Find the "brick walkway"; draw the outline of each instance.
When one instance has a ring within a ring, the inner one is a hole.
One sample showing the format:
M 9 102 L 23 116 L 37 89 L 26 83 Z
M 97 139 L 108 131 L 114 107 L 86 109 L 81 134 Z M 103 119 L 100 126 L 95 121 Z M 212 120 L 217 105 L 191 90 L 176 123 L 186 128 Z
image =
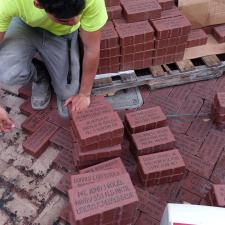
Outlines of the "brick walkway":
M 22 142 L 26 136 L 21 130 L 21 125 L 26 118 L 20 111 L 19 107 L 25 100 L 17 96 L 17 89 L 10 89 L 11 93 L 4 91 L 0 91 L 1 103 L 9 108 L 10 114 L 16 122 L 16 128 L 12 133 L 4 135 L 0 140 L 0 225 L 27 225 L 31 224 L 36 225 L 63 225 L 64 223 L 58 219 L 61 211 L 67 203 L 67 197 L 55 190 L 55 187 L 62 178 L 66 172 L 77 172 L 71 160 L 69 149 L 71 145 L 64 145 L 65 149 L 58 148 L 56 139 L 39 158 L 35 158 L 23 151 Z M 135 171 L 137 163 L 129 151 L 129 144 L 126 139 L 123 146 L 124 150 L 122 158 L 125 165 L 130 174 L 134 184 L 136 185 L 140 199 L 144 203 L 138 218 L 136 225 L 153 224 L 159 224 L 166 202 L 187 202 L 197 204 L 206 204 L 204 198 L 213 183 L 225 183 L 225 134 L 223 129 L 216 128 L 207 117 L 183 117 L 169 120 L 170 127 L 176 138 L 176 144 L 182 154 L 188 169 L 185 177 L 182 181 L 168 184 L 153 186 L 144 189 L 141 185 Z M 146 87 L 141 88 L 144 101 L 143 108 L 151 106 L 159 105 L 167 115 L 177 113 L 210 113 L 212 100 L 216 90 L 225 91 L 225 77 L 222 77 L 217 80 L 213 80 L 159 90 L 150 93 Z M 121 110 L 120 114 L 122 119 L 124 114 Z

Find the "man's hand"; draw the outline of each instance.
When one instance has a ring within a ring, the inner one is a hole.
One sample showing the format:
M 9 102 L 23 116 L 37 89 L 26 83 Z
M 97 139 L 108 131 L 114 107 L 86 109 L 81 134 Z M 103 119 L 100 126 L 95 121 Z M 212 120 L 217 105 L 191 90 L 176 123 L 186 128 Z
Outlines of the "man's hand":
M 70 103 L 72 104 L 72 106 L 71 108 L 72 112 L 78 111 L 81 111 L 87 108 L 90 104 L 90 96 L 87 96 L 79 93 L 79 94 L 70 97 L 66 100 L 65 105 L 67 108 Z
M 14 127 L 15 127 L 14 123 L 10 120 L 6 111 L 1 106 L 0 108 L 0 131 L 3 132 L 1 131 L 5 132 L 9 131 Z

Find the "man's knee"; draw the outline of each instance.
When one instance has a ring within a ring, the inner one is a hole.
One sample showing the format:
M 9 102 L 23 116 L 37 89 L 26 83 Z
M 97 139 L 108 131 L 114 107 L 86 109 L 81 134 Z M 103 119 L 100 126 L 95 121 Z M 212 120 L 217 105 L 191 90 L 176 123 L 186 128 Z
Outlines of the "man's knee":
M 13 85 L 20 84 L 18 85 L 22 84 L 20 85 L 27 83 L 31 78 L 31 71 L 30 71 L 24 67 L 24 65 L 19 64 L 15 64 L 11 66 L 7 65 L 2 65 L 4 64 L 0 63 L 0 79 L 1 83 L 9 85 Z

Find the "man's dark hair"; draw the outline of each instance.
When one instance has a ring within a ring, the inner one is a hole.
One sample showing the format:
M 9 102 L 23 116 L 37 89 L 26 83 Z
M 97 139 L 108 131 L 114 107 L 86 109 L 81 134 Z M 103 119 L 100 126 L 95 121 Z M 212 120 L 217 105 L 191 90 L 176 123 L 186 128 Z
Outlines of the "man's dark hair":
M 47 12 L 55 16 L 56 18 L 61 19 L 68 19 L 79 15 L 85 7 L 85 0 L 38 0 L 40 6 L 44 8 L 46 12 Z

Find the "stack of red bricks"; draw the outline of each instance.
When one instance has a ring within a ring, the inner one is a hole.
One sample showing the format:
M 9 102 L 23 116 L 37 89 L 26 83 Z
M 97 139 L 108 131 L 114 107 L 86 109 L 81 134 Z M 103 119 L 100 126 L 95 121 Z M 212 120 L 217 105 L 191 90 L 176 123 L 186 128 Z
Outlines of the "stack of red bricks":
M 115 20 L 114 24 L 117 32 L 119 36 L 119 43 L 121 51 L 120 64 L 120 70 L 140 69 L 148 67 L 151 65 L 154 45 L 154 31 L 151 25 L 147 21 L 143 21 L 128 23 L 125 20 L 121 19 L 119 20 Z
M 191 30 L 191 25 L 190 23 L 185 16 L 180 15 L 180 16 L 159 19 L 152 21 L 152 24 L 156 32 L 155 48 L 153 60 L 153 65 L 155 65 L 175 62 L 183 59 L 185 49 L 187 44 L 188 36 Z
M 225 184 L 214 184 L 211 189 L 207 196 L 206 195 L 206 200 L 209 205 L 214 206 L 221 207 L 225 207 Z
M 119 37 L 114 27 L 113 23 L 109 20 L 102 31 L 101 36 L 100 55 L 100 59 L 99 63 L 98 72 L 100 75 L 101 73 L 118 72 L 120 69 L 120 55 L 121 57 L 119 42 Z
M 213 35 L 219 44 L 220 43 L 224 43 L 225 41 L 225 25 L 219 25 L 221 26 L 217 26 L 213 28 Z
M 75 162 L 78 167 L 81 167 L 95 164 L 102 161 L 120 156 L 122 152 L 122 148 L 121 144 L 123 140 L 124 128 L 121 120 L 117 112 L 114 112 L 111 105 L 102 98 L 97 101 L 92 101 L 92 105 L 87 109 L 83 111 L 72 113 L 70 109 L 71 122 L 74 135 L 74 148 L 73 153 Z
M 175 139 L 171 131 L 167 125 L 166 117 L 159 106 L 132 112 L 128 112 L 125 116 L 125 125 L 126 129 L 131 141 L 130 149 L 133 153 L 138 159 L 138 164 L 137 171 L 142 182 L 144 186 L 148 186 L 151 184 L 159 184 L 176 181 L 181 179 L 185 171 L 185 165 L 183 160 L 179 152 L 175 147 Z
M 212 117 L 214 121 L 216 124 L 224 126 L 225 124 L 225 92 L 219 92 L 217 93 L 216 93 L 212 107 Z
M 113 224 L 120 225 L 129 225 L 134 221 L 138 205 L 138 198 L 134 187 L 129 176 L 124 167 L 121 160 L 117 158 L 117 164 L 115 159 L 83 170 L 81 174 L 71 176 L 71 188 L 68 192 L 70 205 L 69 221 L 71 225 L 79 224 L 86 225 L 109 225 Z
M 103 29 L 102 34 L 100 62 L 98 72 L 99 74 L 104 73 L 116 72 L 126 70 L 140 69 L 147 68 L 153 65 L 157 65 L 167 63 L 171 63 L 183 59 L 184 52 L 187 45 L 188 35 L 191 30 L 191 25 L 187 18 L 183 16 L 175 5 L 173 0 L 119 0 L 107 0 L 105 6 L 117 8 L 113 15 L 112 10 L 108 11 L 110 20 Z M 189 42 L 196 44 L 198 42 L 193 40 L 194 32 Z M 202 38 L 197 44 L 203 44 Z

